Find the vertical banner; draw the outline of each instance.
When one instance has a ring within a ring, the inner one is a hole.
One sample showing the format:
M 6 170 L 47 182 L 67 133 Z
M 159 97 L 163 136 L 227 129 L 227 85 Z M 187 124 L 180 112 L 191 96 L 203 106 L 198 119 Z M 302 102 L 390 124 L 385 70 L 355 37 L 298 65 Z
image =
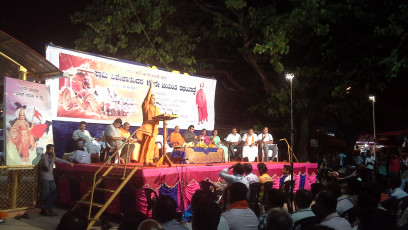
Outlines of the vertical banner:
M 51 112 L 49 89 L 46 85 L 5 77 L 4 91 L 6 95 L 5 105 L 6 135 L 6 161 L 7 165 L 36 165 L 39 161 L 42 153 L 45 153 L 46 145 L 53 143 L 52 125 Z
M 168 121 L 169 128 L 179 124 L 181 129 L 186 129 L 190 125 L 195 125 L 197 129 L 205 128 L 211 131 L 214 127 L 215 113 L 214 108 L 216 80 L 202 77 L 192 76 L 155 69 L 132 62 L 93 55 L 55 47 L 47 46 L 47 59 L 65 73 L 67 77 L 52 80 L 47 82 L 51 91 L 51 97 L 56 99 L 52 102 L 53 116 L 55 120 L 78 122 L 84 120 L 93 123 L 101 123 L 108 124 L 117 118 L 121 118 L 135 126 L 140 126 L 143 121 L 142 111 L 141 107 L 151 84 L 155 85 L 153 92 L 156 97 L 156 104 L 162 113 L 179 115 L 178 119 Z

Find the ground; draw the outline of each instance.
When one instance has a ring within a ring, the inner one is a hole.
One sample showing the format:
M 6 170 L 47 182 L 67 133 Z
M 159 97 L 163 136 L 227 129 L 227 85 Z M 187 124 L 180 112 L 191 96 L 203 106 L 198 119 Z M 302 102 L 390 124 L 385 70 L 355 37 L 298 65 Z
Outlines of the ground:
M 32 210 L 9 213 L 9 215 L 6 219 L 6 223 L 0 225 L 0 230 L 16 230 L 14 229 L 23 230 L 55 230 L 62 216 L 68 210 L 60 209 L 54 209 L 54 211 L 58 215 L 54 217 L 43 216 L 39 215 L 39 209 L 32 209 Z M 22 218 L 18 220 L 14 218 L 17 214 L 22 214 L 25 213 L 30 214 L 28 219 Z M 114 226 L 109 229 L 117 229 L 119 224 L 114 223 L 110 223 Z M 101 229 L 96 227 L 95 229 Z

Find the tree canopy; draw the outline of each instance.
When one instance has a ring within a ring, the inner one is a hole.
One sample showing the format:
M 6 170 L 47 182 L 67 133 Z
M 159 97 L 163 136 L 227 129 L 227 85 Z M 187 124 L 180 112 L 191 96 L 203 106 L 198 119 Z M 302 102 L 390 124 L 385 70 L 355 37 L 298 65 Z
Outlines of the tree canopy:
M 284 128 L 289 118 L 289 85 L 284 78 L 284 72 L 295 72 L 294 87 L 297 133 L 306 152 L 310 127 L 326 126 L 331 127 L 348 136 L 357 130 L 368 129 L 370 124 L 368 94 L 382 92 L 390 80 L 406 73 L 407 67 L 408 4 L 402 0 L 344 0 L 340 1 L 312 0 L 183 0 L 178 1 L 158 0 L 93 0 L 84 10 L 72 16 L 73 22 L 83 24 L 84 28 L 76 48 L 190 73 L 216 77 L 222 86 L 218 87 L 220 98 L 219 105 L 228 105 L 220 112 L 228 117 L 236 116 L 238 121 L 249 120 L 254 124 L 266 124 Z

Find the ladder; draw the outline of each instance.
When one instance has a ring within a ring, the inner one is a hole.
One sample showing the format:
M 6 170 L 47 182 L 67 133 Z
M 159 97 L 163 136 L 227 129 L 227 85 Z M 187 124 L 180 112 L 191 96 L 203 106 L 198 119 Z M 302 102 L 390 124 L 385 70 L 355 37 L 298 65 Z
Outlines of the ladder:
M 139 168 L 139 167 L 128 168 L 132 170 L 127 170 L 127 166 L 128 157 L 129 153 L 127 152 L 124 165 L 109 164 L 114 157 L 119 155 L 120 150 L 129 142 L 130 138 L 128 138 L 102 165 L 95 173 L 94 175 L 92 188 L 86 193 L 82 197 L 75 205 L 71 210 L 76 210 L 82 207 L 88 207 L 88 225 L 87 230 L 92 229 L 93 226 L 113 200 L 120 192 Z M 94 197 L 95 191 L 99 191 L 111 194 L 109 198 L 102 204 L 94 201 Z M 107 180 L 114 180 L 118 181 L 118 185 L 116 189 L 106 189 L 99 186 L 103 182 Z M 137 132 L 135 131 L 132 136 Z M 104 171 L 102 170 L 107 169 Z

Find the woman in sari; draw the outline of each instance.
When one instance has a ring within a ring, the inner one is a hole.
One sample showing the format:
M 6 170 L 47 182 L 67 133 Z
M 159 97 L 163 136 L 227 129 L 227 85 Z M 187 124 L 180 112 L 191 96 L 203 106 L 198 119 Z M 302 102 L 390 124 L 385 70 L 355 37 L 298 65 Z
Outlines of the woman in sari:
M 222 144 L 220 137 L 218 135 L 218 130 L 214 129 L 216 130 L 213 130 L 212 135 L 210 138 L 211 138 L 211 142 L 219 148 L 222 148 L 224 152 L 225 160 L 226 161 L 230 160 L 228 158 L 229 153 L 228 155 L 228 147 Z

